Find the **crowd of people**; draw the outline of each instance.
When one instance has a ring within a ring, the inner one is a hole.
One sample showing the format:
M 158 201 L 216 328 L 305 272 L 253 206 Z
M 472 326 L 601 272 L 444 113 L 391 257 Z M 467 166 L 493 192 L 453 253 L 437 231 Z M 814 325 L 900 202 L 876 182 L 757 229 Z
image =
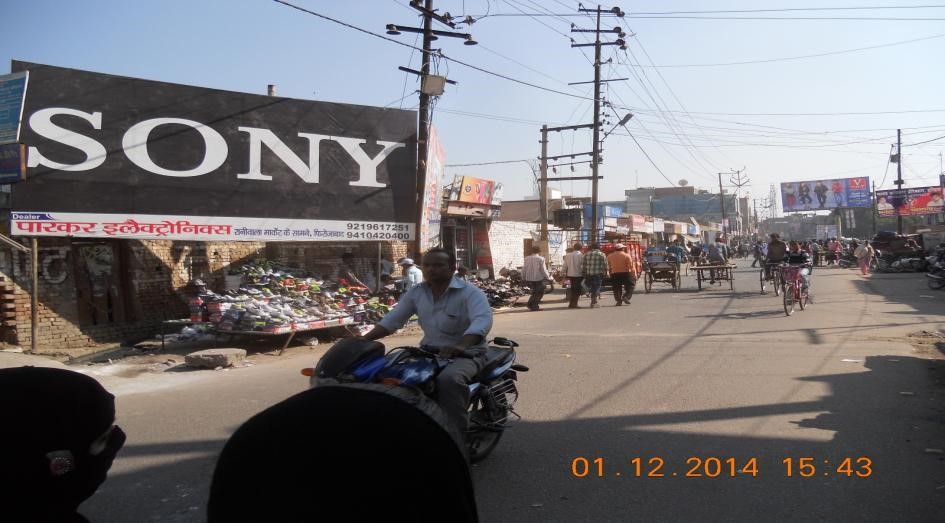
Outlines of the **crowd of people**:
M 797 251 L 808 254 L 811 267 L 818 267 L 838 265 L 843 258 L 851 256 L 855 258 L 862 275 L 868 275 L 870 266 L 873 260 L 877 256 L 876 250 L 870 242 L 866 240 L 830 238 L 825 240 L 792 240 L 791 244 L 797 244 Z M 759 240 L 753 247 L 753 262 L 751 266 L 756 267 L 759 263 L 763 267 L 767 259 L 776 262 L 783 257 L 783 253 L 770 253 L 771 242 L 766 242 Z M 774 232 L 771 236 L 772 242 L 776 237 L 780 242 L 780 235 Z

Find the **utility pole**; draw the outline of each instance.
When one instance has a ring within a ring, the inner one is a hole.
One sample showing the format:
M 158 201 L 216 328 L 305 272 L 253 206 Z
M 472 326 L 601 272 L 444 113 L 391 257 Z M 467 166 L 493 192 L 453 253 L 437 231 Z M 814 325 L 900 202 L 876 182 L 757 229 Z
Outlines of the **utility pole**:
M 897 185 L 897 189 L 902 190 L 902 186 L 904 182 L 902 178 L 902 162 L 901 139 L 901 129 L 897 129 L 897 179 L 894 183 Z M 902 217 L 897 211 L 897 231 L 900 236 L 903 232 L 903 222 Z
M 593 152 L 576 153 L 549 157 L 547 154 L 548 132 L 558 132 L 568 130 L 577 130 L 587 128 L 591 128 L 594 124 L 579 125 L 550 128 L 543 124 L 541 130 L 541 149 L 539 185 L 540 235 L 540 239 L 545 242 L 548 238 L 547 231 L 548 217 L 547 194 L 547 182 L 552 181 L 581 180 L 593 180 L 591 176 L 574 176 L 549 178 L 547 173 L 549 165 L 547 161 L 552 160 L 556 161 L 560 159 L 569 157 L 573 160 L 576 156 L 592 155 Z M 588 163 L 592 161 L 584 162 L 573 162 L 550 166 L 556 172 L 559 165 L 570 165 L 573 172 L 573 166 L 577 163 Z
M 719 195 L 721 211 L 722 229 L 723 234 L 727 233 L 726 232 L 726 218 L 724 202 L 724 198 L 722 182 L 722 177 L 721 179 L 723 173 L 719 172 L 718 174 L 719 184 Z
M 399 35 L 403 32 L 419 33 L 423 35 L 421 66 L 419 71 L 399 66 L 400 70 L 420 76 L 421 87 L 419 96 L 417 166 L 415 195 L 417 212 L 415 225 L 416 243 L 416 257 L 421 254 L 421 242 L 420 233 L 423 216 L 423 200 L 426 189 L 427 160 L 429 148 L 430 120 L 430 98 L 443 94 L 443 83 L 457 84 L 455 82 L 440 76 L 441 82 L 431 82 L 430 64 L 433 53 L 432 42 L 440 36 L 462 38 L 465 45 L 477 45 L 471 34 L 434 30 L 431 23 L 435 20 L 455 30 L 456 26 L 449 14 L 439 15 L 433 8 L 433 0 L 411 0 L 409 6 L 423 15 L 423 28 L 418 28 L 387 24 L 386 28 L 389 35 Z
M 759 222 L 757 206 L 757 200 L 752 199 L 754 214 L 754 225 L 751 230 L 754 230 L 754 234 L 757 235 L 759 228 Z
M 740 188 L 750 182 L 747 177 L 743 181 L 741 173 L 745 170 L 745 166 L 740 170 L 733 170 L 730 179 L 731 183 L 735 186 L 735 195 L 736 223 L 738 226 L 738 231 L 741 232 L 740 212 Z
M 547 190 L 547 147 L 548 141 L 547 137 L 548 129 L 547 125 L 543 125 L 541 131 L 541 159 L 540 168 L 539 201 L 540 219 L 540 239 L 543 243 L 548 240 L 548 213 Z
M 599 242 L 598 217 L 598 199 L 599 165 L 602 160 L 600 153 L 600 113 L 601 99 L 600 90 L 602 81 L 600 76 L 601 58 L 601 47 L 605 45 L 617 45 L 622 49 L 626 49 L 626 44 L 623 38 L 627 35 L 619 28 L 601 30 L 601 17 L 602 13 L 612 14 L 618 17 L 624 17 L 624 12 L 616 7 L 609 10 L 603 10 L 599 4 L 596 9 L 589 9 L 579 6 L 579 12 L 596 14 L 596 29 L 579 29 L 572 27 L 571 32 L 594 32 L 596 41 L 592 44 L 580 44 L 572 43 L 571 47 L 577 47 L 594 46 L 595 50 L 594 69 L 594 113 L 592 153 L 592 192 L 591 229 L 590 242 L 595 243 Z M 600 36 L 602 32 L 609 33 L 616 33 L 619 38 L 613 42 L 602 42 Z
M 875 237 L 876 232 L 877 208 L 876 189 L 875 180 L 872 183 L 872 229 L 872 233 Z

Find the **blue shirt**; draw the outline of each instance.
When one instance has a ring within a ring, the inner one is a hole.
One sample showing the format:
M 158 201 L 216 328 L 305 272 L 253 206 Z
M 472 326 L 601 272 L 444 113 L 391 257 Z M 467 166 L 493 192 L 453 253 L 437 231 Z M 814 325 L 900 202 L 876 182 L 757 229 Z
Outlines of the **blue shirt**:
M 492 326 L 493 320 L 492 310 L 484 293 L 477 287 L 461 279 L 454 277 L 446 291 L 435 302 L 428 282 L 424 282 L 414 287 L 401 297 L 397 305 L 377 323 L 391 332 L 402 327 L 413 314 L 417 314 L 424 334 L 421 344 L 439 347 L 459 344 L 466 334 L 482 336 L 482 341 L 472 348 L 483 348 L 487 347 L 486 338 Z

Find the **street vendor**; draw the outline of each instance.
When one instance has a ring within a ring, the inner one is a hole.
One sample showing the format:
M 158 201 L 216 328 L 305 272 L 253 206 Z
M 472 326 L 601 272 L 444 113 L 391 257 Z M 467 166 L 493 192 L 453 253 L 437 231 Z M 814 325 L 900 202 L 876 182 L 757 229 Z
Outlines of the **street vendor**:
M 336 281 L 339 282 L 344 279 L 348 284 L 363 287 L 367 287 L 357 275 L 356 270 L 355 258 L 353 252 L 347 251 L 341 255 L 341 262 L 338 266 L 336 272 Z

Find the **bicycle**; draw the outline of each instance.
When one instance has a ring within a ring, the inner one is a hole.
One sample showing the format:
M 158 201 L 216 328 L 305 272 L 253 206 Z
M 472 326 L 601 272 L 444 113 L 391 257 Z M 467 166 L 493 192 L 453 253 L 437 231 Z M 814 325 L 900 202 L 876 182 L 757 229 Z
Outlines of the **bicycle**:
M 796 302 L 803 311 L 810 302 L 809 290 L 803 277 L 802 271 L 811 267 L 806 265 L 797 265 L 781 266 L 780 271 L 784 287 L 783 291 L 784 295 L 783 299 L 784 309 L 787 316 L 793 315 L 794 309 L 794 305 Z
M 783 281 L 781 278 L 781 273 L 779 269 L 782 264 L 779 262 L 764 262 L 759 275 L 760 280 L 761 294 L 766 294 L 768 282 L 771 282 L 776 296 L 780 296 L 783 285 Z

